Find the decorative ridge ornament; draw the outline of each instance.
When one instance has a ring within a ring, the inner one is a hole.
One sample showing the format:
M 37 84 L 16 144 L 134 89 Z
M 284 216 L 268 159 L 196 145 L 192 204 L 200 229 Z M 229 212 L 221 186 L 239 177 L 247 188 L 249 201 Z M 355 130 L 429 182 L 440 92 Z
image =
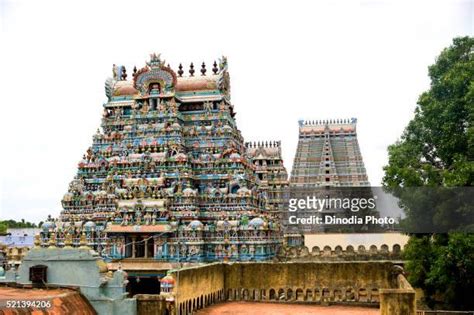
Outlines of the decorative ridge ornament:
M 165 65 L 165 60 L 162 61 L 161 58 L 161 53 L 154 53 L 150 54 L 150 61 L 145 64 L 151 68 L 159 68 L 163 65 Z
M 229 100 L 230 98 L 230 77 L 228 71 L 228 66 L 227 57 L 223 56 L 219 59 L 219 67 L 218 76 L 219 74 L 218 83 L 218 87 L 224 94 Z
M 69 249 L 74 247 L 72 247 L 73 243 L 72 236 L 70 232 L 68 231 L 66 234 L 64 244 L 65 245 L 64 248 Z
M 110 101 L 113 95 L 115 82 L 114 79 L 110 78 L 107 78 L 105 82 L 105 93 L 109 101 Z
M 89 250 L 90 249 L 87 245 L 87 243 L 86 234 L 83 232 L 80 237 L 79 245 L 80 245 L 79 249 L 85 249 Z
M 219 74 L 227 71 L 228 69 L 228 65 L 227 58 L 226 56 L 222 56 L 219 60 Z
M 177 75 L 169 66 L 165 66 L 165 61 L 161 59 L 161 54 L 154 53 L 150 55 L 150 61 L 146 63 L 145 67 L 138 70 L 133 78 L 133 85 L 135 89 L 139 90 L 142 96 L 149 94 L 149 88 L 150 84 L 154 83 L 158 83 L 160 87 L 161 93 L 173 92 L 175 87 L 177 83 Z
M 40 234 L 36 234 L 34 238 L 34 248 L 41 248 L 41 241 L 40 237 L 41 238 Z

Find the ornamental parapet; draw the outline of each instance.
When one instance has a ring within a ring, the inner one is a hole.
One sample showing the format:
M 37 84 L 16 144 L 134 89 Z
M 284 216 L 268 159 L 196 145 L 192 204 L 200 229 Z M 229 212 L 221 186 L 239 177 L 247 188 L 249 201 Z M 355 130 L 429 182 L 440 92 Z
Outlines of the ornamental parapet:
M 356 249 L 350 245 L 343 249 L 342 246 L 336 246 L 333 250 L 330 246 L 326 246 L 322 249 L 317 246 L 313 247 L 311 251 L 305 246 L 280 248 L 278 255 L 278 258 L 284 261 L 298 261 L 302 262 L 313 261 L 356 261 L 379 260 L 403 261 L 401 246 L 397 244 L 393 245 L 390 251 L 389 246 L 384 244 L 379 247 L 371 245 L 367 250 L 365 246 L 361 245 Z

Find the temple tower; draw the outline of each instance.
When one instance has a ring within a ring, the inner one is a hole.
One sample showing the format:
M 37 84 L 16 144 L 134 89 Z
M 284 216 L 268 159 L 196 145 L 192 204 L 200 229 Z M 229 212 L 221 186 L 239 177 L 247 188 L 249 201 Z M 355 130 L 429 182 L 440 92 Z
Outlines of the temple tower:
M 299 120 L 299 138 L 290 179 L 290 189 L 307 188 L 313 188 L 316 195 L 326 196 L 326 192 L 321 190 L 317 191 L 318 188 L 370 186 L 357 140 L 356 125 L 358 119 L 339 119 L 312 121 Z M 302 246 L 306 241 L 306 237 L 299 233 L 293 233 L 285 232 L 285 243 L 290 246 Z M 342 215 L 341 211 L 335 210 L 331 214 Z M 321 226 L 321 233 L 327 227 Z
M 43 227 L 43 243 L 55 242 L 62 247 L 67 234 L 73 246 L 79 246 L 81 242 L 97 250 L 103 257 L 113 259 L 136 258 L 178 262 L 266 260 L 274 256 L 281 242 L 279 221 L 268 208 L 266 193 L 257 177 L 256 166 L 247 158 L 243 138 L 236 125 L 234 108 L 230 101 L 230 80 L 225 56 L 208 71 L 204 62 L 197 72 L 192 62 L 189 68 L 189 75 L 185 76 L 181 63 L 176 73 L 158 54 L 152 54 L 149 62 L 141 69 L 134 68 L 131 81 L 124 66 L 113 66 L 113 77 L 106 80 L 105 90 L 108 100 L 105 104 L 101 128 L 93 137 L 93 143 L 79 163 L 77 173 L 62 201 L 63 209 L 58 220 L 47 220 Z
M 353 118 L 351 119 L 341 119 L 317 121 L 299 121 L 299 140 L 291 174 L 290 185 L 293 187 L 305 187 L 346 186 L 350 187 L 355 186 L 370 186 L 364 165 L 357 138 L 356 128 L 357 120 Z

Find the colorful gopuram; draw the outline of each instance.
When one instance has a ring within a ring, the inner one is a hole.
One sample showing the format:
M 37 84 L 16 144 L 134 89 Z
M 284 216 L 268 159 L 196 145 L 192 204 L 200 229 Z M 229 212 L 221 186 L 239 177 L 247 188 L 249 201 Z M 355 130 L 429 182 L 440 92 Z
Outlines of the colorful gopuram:
M 351 119 L 338 119 L 318 121 L 299 121 L 299 140 L 291 174 L 290 185 L 293 187 L 339 187 L 370 186 L 357 139 L 357 134 L 356 129 L 357 119 L 353 118 Z
M 357 118 L 339 119 L 312 121 L 299 120 L 299 137 L 290 180 L 290 195 L 293 199 L 297 191 L 304 191 L 306 195 L 318 196 L 325 199 L 328 195 L 327 187 L 332 189 L 331 194 L 347 194 L 350 187 L 366 187 L 370 186 L 358 143 L 356 130 Z M 299 231 L 287 230 L 285 234 L 285 243 L 290 246 L 301 246 L 305 243 L 303 235 Z M 325 209 L 325 213 L 340 216 L 347 215 L 340 209 L 334 209 L 330 211 Z M 329 231 L 327 226 L 320 225 L 318 232 Z
M 261 189 L 266 192 L 267 198 L 267 203 L 269 211 L 276 213 L 278 217 L 281 217 L 282 212 L 287 210 L 286 205 L 287 191 L 289 183 L 287 171 L 283 163 L 282 154 L 281 141 L 260 141 L 258 142 L 248 142 L 245 144 L 248 156 L 252 161 L 256 169 L 256 174 L 260 183 Z
M 105 86 L 108 102 L 104 104 L 102 126 L 93 137 L 93 143 L 79 163 L 77 173 L 62 201 L 63 209 L 58 219 L 49 219 L 43 226 L 43 243 L 78 246 L 85 241 L 105 258 L 117 259 L 128 258 L 145 258 L 171 262 L 182 261 L 188 262 L 265 260 L 273 257 L 281 243 L 281 234 L 278 220 L 271 210 L 276 206 L 273 199 L 267 200 L 267 194 L 273 195 L 274 185 L 260 177 L 257 165 L 248 157 L 245 145 L 241 134 L 236 125 L 234 109 L 230 101 L 230 84 L 226 58 L 224 57 L 208 71 L 204 63 L 197 72 L 191 63 L 188 76 L 184 76 L 182 64 L 175 73 L 157 54 L 152 54 L 149 62 L 141 69 L 133 68 L 132 80 L 127 80 L 128 75 L 124 66 L 113 66 L 113 78 L 108 79 Z M 287 177 L 280 160 L 272 157 L 276 162 L 272 166 L 280 172 L 275 178 Z M 280 151 L 279 144 L 265 151 Z

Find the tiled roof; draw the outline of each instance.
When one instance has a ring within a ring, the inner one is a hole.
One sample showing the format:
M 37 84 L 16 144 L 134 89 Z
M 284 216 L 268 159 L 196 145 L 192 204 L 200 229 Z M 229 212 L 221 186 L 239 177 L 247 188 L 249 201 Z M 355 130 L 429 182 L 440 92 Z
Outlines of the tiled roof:
M 79 292 L 71 289 L 62 288 L 48 289 L 24 288 L 0 287 L 0 295 L 2 299 L 0 302 L 0 313 L 5 315 L 22 314 L 77 314 L 77 310 L 81 310 L 80 314 L 87 315 L 97 314 L 86 298 L 82 296 Z M 45 301 L 38 304 L 50 303 L 51 307 L 43 309 L 39 308 L 7 308 L 6 303 L 7 300 L 12 301 Z

